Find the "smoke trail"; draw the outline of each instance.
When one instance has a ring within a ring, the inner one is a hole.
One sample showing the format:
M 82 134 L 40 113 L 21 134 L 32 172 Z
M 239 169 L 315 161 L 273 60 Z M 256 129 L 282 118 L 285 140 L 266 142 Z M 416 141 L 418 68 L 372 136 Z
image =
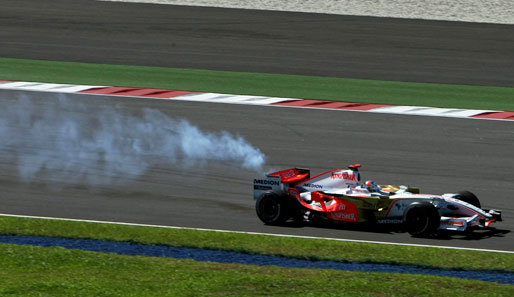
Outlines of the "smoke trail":
M 167 164 L 171 166 L 192 166 L 199 165 L 212 161 L 226 161 L 246 169 L 260 170 L 265 162 L 265 156 L 239 136 L 235 136 L 225 131 L 218 133 L 205 132 L 185 120 L 174 119 L 155 109 L 144 108 L 138 117 L 125 112 L 122 105 L 94 107 L 69 100 L 64 95 L 59 95 L 58 101 L 42 105 L 42 100 L 33 100 L 23 95 L 13 104 L 0 106 L 0 149 L 11 154 L 11 158 L 16 158 L 19 175 L 24 181 L 32 181 L 38 176 L 44 176 L 48 179 L 70 182 L 86 182 L 90 185 L 107 184 L 118 178 L 135 179 L 152 166 Z

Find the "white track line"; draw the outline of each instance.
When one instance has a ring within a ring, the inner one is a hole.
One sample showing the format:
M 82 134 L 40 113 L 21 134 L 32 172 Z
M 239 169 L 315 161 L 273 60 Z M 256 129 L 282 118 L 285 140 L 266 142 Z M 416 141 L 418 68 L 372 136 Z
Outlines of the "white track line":
M 60 84 L 49 83 L 29 82 L 23 82 L 0 82 L 0 89 L 17 90 L 46 92 L 65 93 L 77 93 L 81 91 L 97 88 L 106 87 L 104 86 L 82 85 Z
M 370 110 L 370 112 L 399 114 L 418 115 L 433 116 L 446 117 L 463 118 L 467 118 L 481 114 L 486 113 L 495 112 L 499 111 L 487 110 L 473 110 L 450 108 L 438 108 L 432 107 L 410 106 L 387 106 Z
M 118 225 L 134 226 L 155 228 L 176 229 L 216 232 L 225 233 L 246 234 L 253 235 L 295 238 L 308 239 L 318 239 L 336 241 L 361 243 L 378 244 L 389 245 L 406 246 L 421 247 L 447 249 L 460 250 L 487 252 L 492 252 L 499 253 L 514 254 L 514 251 L 499 250 L 468 248 L 460 247 L 442 246 L 415 244 L 374 241 L 362 240 L 344 239 L 294 235 L 280 234 L 264 233 L 224 230 L 197 228 L 184 227 L 144 224 L 108 221 L 90 220 L 81 219 L 61 218 L 52 217 L 32 216 L 25 215 L 5 214 L 0 213 L 0 217 L 11 217 L 22 218 L 39 219 L 54 220 L 78 222 L 95 223 Z

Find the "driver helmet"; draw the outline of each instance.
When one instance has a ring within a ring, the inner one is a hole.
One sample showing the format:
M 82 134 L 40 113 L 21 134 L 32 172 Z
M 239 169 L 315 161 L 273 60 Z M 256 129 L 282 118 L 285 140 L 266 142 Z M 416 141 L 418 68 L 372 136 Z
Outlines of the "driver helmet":
M 371 180 L 367 180 L 365 183 L 365 185 L 370 192 L 379 192 L 380 188 L 379 187 L 376 183 L 375 181 Z

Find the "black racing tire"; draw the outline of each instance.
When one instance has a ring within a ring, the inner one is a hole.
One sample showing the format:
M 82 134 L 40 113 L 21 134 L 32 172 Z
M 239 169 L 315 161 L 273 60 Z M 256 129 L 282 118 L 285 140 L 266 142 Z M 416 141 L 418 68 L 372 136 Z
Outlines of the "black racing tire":
M 481 208 L 481 204 L 479 200 L 472 192 L 466 191 L 461 191 L 457 193 L 458 194 L 454 197 L 460 200 L 470 204 L 479 208 Z
M 291 199 L 288 195 L 282 192 L 272 191 L 267 191 L 258 198 L 256 202 L 256 213 L 260 220 L 266 224 L 271 225 L 279 225 L 285 223 L 289 219 L 291 215 L 291 211 L 288 206 L 290 201 L 287 199 Z
M 408 233 L 415 237 L 424 237 L 432 234 L 436 232 L 440 225 L 440 216 L 438 211 L 436 207 L 430 203 L 426 202 L 414 202 L 407 207 L 404 212 L 403 221 L 405 227 Z

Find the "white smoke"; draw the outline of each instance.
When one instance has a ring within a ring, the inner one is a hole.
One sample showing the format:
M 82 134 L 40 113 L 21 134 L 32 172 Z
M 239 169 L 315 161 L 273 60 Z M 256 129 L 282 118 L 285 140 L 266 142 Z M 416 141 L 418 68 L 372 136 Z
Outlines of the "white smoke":
M 176 167 L 181 166 L 204 166 L 212 162 L 224 161 L 245 169 L 260 171 L 266 159 L 261 151 L 253 147 L 240 136 L 235 136 L 225 131 L 217 133 L 203 131 L 183 119 L 174 119 L 155 109 L 143 108 L 138 116 L 128 114 L 122 105 L 94 107 L 69 100 L 63 95 L 59 95 L 59 100 L 44 104 L 41 100 L 35 100 L 22 95 L 13 103 L 7 105 L 3 99 L 0 104 L 0 147 L 3 157 L 16 158 L 19 175 L 22 179 L 29 182 L 43 175 L 46 180 L 58 180 L 68 182 L 85 182 L 90 185 L 106 184 L 118 179 L 134 179 L 140 176 L 148 169 L 155 165 Z

